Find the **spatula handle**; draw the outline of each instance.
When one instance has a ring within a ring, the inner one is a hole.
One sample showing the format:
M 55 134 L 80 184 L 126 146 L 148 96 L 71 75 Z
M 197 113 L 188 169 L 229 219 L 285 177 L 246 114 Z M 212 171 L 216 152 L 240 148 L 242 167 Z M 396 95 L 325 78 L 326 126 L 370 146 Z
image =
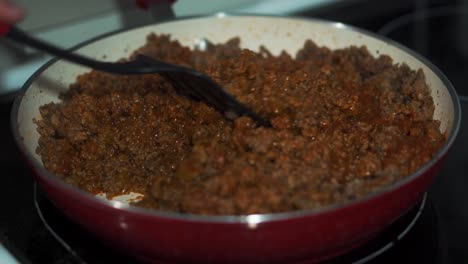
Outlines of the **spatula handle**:
M 170 4 L 172 4 L 177 0 L 135 0 L 136 5 L 141 8 L 147 10 L 145 9 L 149 9 L 151 5 L 157 3 L 166 2 Z

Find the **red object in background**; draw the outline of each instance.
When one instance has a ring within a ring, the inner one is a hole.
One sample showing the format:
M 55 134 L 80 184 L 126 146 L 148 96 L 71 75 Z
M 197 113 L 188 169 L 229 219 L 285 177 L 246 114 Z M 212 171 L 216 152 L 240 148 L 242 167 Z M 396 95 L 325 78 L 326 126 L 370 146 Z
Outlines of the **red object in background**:
M 170 4 L 172 4 L 177 1 L 175 0 L 135 0 L 137 6 L 143 9 L 149 9 L 149 8 L 152 4 L 163 3 L 161 2 L 166 2 Z
M 177 1 L 175 0 L 135 0 L 136 5 L 140 8 L 145 9 L 145 10 L 150 8 L 152 4 L 158 4 L 166 2 L 166 3 L 171 4 L 175 3 Z M 11 26 L 11 25 L 4 23 L 0 23 L 0 36 L 7 34 Z
M 4 23 L 0 23 L 0 36 L 6 35 L 9 32 L 11 25 Z

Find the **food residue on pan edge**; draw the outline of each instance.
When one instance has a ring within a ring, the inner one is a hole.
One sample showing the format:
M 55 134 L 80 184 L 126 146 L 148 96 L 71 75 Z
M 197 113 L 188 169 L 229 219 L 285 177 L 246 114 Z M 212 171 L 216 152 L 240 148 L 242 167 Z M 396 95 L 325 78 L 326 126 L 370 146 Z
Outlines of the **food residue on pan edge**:
M 308 40 L 294 58 L 285 52 L 273 57 L 265 47 L 258 53 L 240 48 L 238 37 L 218 45 L 210 45 L 206 51 L 193 51 L 164 35 L 150 34 L 144 47 L 136 51 L 166 61 L 192 67 L 206 73 L 241 101 L 272 122 L 273 128 L 256 127 L 250 118 L 240 117 L 232 123 L 210 107 L 176 94 L 171 85 L 158 75 L 118 76 L 94 71 L 81 75 L 64 95 L 62 103 L 50 103 L 39 108 L 43 119 L 36 121 L 40 135 L 38 151 L 46 168 L 67 182 L 92 193 L 104 192 L 111 196 L 134 192 L 144 194 L 143 200 L 133 205 L 163 210 L 197 214 L 240 214 L 281 212 L 322 207 L 355 199 L 376 191 L 409 175 L 429 160 L 446 140 L 439 130 L 439 122 L 432 119 L 434 107 L 422 70 L 414 71 L 407 66 L 393 64 L 391 58 L 384 55 L 374 58 L 365 47 L 350 47 L 333 51 Z

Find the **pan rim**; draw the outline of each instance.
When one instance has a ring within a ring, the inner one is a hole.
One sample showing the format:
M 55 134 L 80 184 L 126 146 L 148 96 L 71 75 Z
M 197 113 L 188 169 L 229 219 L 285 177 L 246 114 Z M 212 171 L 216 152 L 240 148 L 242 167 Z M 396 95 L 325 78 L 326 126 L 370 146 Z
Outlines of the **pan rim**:
M 234 14 L 218 13 L 213 15 L 191 16 L 162 21 L 154 24 L 109 32 L 83 42 L 68 50 L 75 50 L 105 38 L 148 26 L 193 19 L 204 19 L 209 18 L 222 19 L 223 17 L 252 18 L 258 17 L 277 18 L 317 23 L 347 31 L 353 31 L 377 39 L 397 48 L 417 59 L 431 70 L 442 82 L 448 91 L 454 108 L 454 116 L 452 128 L 443 146 L 433 157 L 430 161 L 426 163 L 415 172 L 401 180 L 383 188 L 378 191 L 350 201 L 318 208 L 277 213 L 241 215 L 199 215 L 149 209 L 133 206 L 120 202 L 100 199 L 91 194 L 65 182 L 47 170 L 27 151 L 19 131 L 18 114 L 22 99 L 24 95 L 36 78 L 52 65 L 60 59 L 56 58 L 51 59 L 33 74 L 24 84 L 13 104 L 11 114 L 11 126 L 15 142 L 27 161 L 34 169 L 38 177 L 45 177 L 49 183 L 90 202 L 98 204 L 105 207 L 150 217 L 165 218 L 165 219 L 183 221 L 228 224 L 248 224 L 254 222 L 258 224 L 269 222 L 315 216 L 333 212 L 367 202 L 385 194 L 392 192 L 420 177 L 444 157 L 454 142 L 460 128 L 461 120 L 461 108 L 457 93 L 448 78 L 434 65 L 428 60 L 414 51 L 388 38 L 366 30 L 338 22 L 320 19 L 295 16 L 253 15 L 249 14 Z

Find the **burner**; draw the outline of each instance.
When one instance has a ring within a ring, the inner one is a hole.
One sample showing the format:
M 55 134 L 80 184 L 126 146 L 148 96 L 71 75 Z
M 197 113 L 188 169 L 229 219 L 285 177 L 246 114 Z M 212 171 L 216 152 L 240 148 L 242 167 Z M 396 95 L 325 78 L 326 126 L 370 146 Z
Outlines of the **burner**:
M 430 199 L 425 195 L 422 201 L 406 214 L 395 222 L 379 236 L 358 249 L 347 254 L 325 262 L 329 264 L 350 263 L 394 263 L 403 261 L 407 262 L 436 263 L 443 263 L 445 249 L 442 246 L 437 212 Z M 35 185 L 34 192 L 35 205 L 37 213 L 49 235 L 49 239 L 56 240 L 60 246 L 61 254 L 55 253 L 60 260 L 69 263 L 137 263 L 137 261 L 116 252 L 99 242 L 79 226 L 71 221 L 50 203 Z
M 426 193 L 421 202 L 406 214 L 401 217 L 377 237 L 356 250 L 332 260 L 326 262 L 327 264 L 350 263 L 358 264 L 371 263 L 396 263 L 404 261 L 406 263 L 444 263 L 445 250 L 442 246 L 440 232 L 433 232 L 433 228 L 439 226 L 438 222 L 436 209 Z
M 468 36 L 466 33 L 468 29 L 468 6 L 453 5 L 434 8 L 423 9 L 401 16 L 390 21 L 381 28 L 378 33 L 386 36 L 404 45 L 426 57 L 444 72 L 452 83 L 462 99 L 468 100 L 468 89 L 466 83 L 466 73 L 468 69 Z

